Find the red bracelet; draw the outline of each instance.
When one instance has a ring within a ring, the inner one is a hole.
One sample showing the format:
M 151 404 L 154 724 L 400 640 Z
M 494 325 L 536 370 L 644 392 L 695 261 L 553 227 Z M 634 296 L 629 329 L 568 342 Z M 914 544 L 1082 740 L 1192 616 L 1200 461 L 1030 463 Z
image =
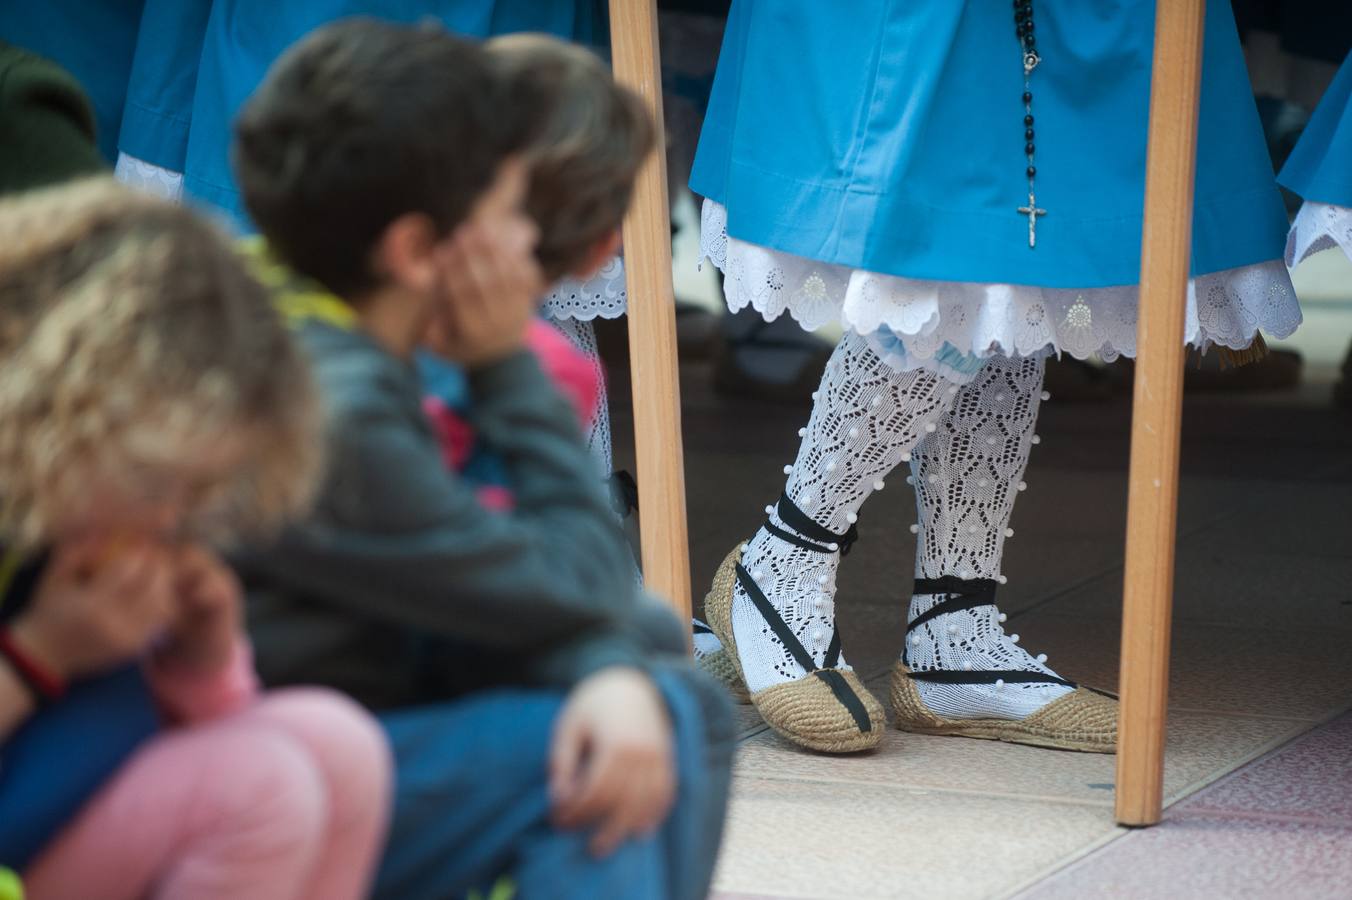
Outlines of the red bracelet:
M 0 656 L 6 660 L 40 705 L 57 701 L 64 695 L 66 688 L 65 681 L 36 660 L 16 644 L 12 634 L 8 628 L 0 628 Z

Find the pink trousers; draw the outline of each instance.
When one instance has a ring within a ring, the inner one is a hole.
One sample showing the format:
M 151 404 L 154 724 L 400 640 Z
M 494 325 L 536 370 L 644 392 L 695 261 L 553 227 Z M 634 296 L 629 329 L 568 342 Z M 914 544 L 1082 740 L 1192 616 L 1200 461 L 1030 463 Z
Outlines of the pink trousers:
M 120 770 L 23 876 L 30 900 L 134 900 L 141 897 L 238 900 L 340 900 L 365 896 L 382 848 L 390 800 L 391 763 L 382 730 L 368 714 L 342 696 L 319 689 L 292 689 L 267 694 L 244 710 L 206 723 L 165 732 L 144 747 Z

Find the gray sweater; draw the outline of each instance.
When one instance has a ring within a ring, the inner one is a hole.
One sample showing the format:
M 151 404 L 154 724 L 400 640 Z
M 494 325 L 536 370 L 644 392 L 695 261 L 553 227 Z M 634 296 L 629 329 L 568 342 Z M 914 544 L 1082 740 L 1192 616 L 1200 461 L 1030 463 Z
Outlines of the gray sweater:
M 446 470 L 434 434 L 422 411 L 420 382 L 412 366 L 387 354 L 364 334 L 311 320 L 299 332 L 313 362 L 330 419 L 330 469 L 315 512 L 272 545 L 238 560 L 249 596 L 250 628 L 260 671 L 268 684 L 319 683 L 343 689 L 376 709 L 435 701 L 484 687 L 516 683 L 566 685 L 607 664 L 640 665 L 655 622 L 667 647 L 682 645 L 674 617 L 643 608 L 624 542 L 568 406 L 544 376 L 532 355 L 522 352 L 470 375 L 477 435 L 503 459 L 515 494 L 515 510 L 504 514 L 481 508 L 473 488 Z

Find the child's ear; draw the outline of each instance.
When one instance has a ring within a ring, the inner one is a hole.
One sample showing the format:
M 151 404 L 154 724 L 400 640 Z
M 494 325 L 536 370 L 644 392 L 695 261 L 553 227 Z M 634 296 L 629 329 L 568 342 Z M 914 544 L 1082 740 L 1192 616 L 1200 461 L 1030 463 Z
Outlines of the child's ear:
M 585 280 L 591 277 L 619 252 L 622 239 L 621 230 L 617 228 L 598 240 L 589 251 L 584 262 L 570 273 L 574 278 Z
M 389 280 L 403 288 L 423 293 L 434 291 L 437 281 L 436 254 L 438 234 L 430 218 L 422 213 L 408 213 L 396 219 L 388 225 L 374 248 L 374 263 L 376 270 L 386 275 Z

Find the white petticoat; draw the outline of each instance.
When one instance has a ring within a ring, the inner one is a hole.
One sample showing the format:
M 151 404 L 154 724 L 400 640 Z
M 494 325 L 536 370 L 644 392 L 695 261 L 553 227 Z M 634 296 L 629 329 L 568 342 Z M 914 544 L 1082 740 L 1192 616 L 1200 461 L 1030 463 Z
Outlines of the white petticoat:
M 1030 356 L 1046 353 L 1067 353 L 1079 360 L 1096 355 L 1107 361 L 1136 353 L 1137 285 L 1084 289 L 1048 289 L 1032 286 L 917 280 L 826 264 L 728 237 L 725 208 L 707 199 L 702 209 L 701 252 L 724 273 L 724 294 L 733 313 L 751 305 L 768 321 L 787 313 L 808 330 L 835 322 L 868 337 L 875 350 L 898 369 L 927 368 L 946 375 L 971 376 L 973 362 L 995 355 Z M 1284 262 L 1275 260 L 1200 276 L 1189 280 L 1185 329 L 1187 343 L 1202 350 L 1217 344 L 1236 350 L 1248 347 L 1259 330 L 1276 339 L 1288 337 L 1303 320 Z
M 585 281 L 566 278 L 557 283 L 548 294 L 542 307 L 542 312 L 546 317 L 556 320 L 574 319 L 584 321 L 590 321 L 598 317 L 605 319 L 614 319 L 624 314 L 627 307 L 627 297 L 623 262 L 621 257 L 615 256 L 594 275 Z
M 1335 246 L 1339 247 L 1352 260 L 1352 208 L 1308 201 L 1302 205 L 1289 231 L 1285 255 L 1285 263 L 1292 268 L 1310 255 Z
M 124 153 L 119 153 L 114 172 L 115 177 L 125 184 L 174 202 L 181 200 L 183 185 L 183 174 L 128 155 Z

